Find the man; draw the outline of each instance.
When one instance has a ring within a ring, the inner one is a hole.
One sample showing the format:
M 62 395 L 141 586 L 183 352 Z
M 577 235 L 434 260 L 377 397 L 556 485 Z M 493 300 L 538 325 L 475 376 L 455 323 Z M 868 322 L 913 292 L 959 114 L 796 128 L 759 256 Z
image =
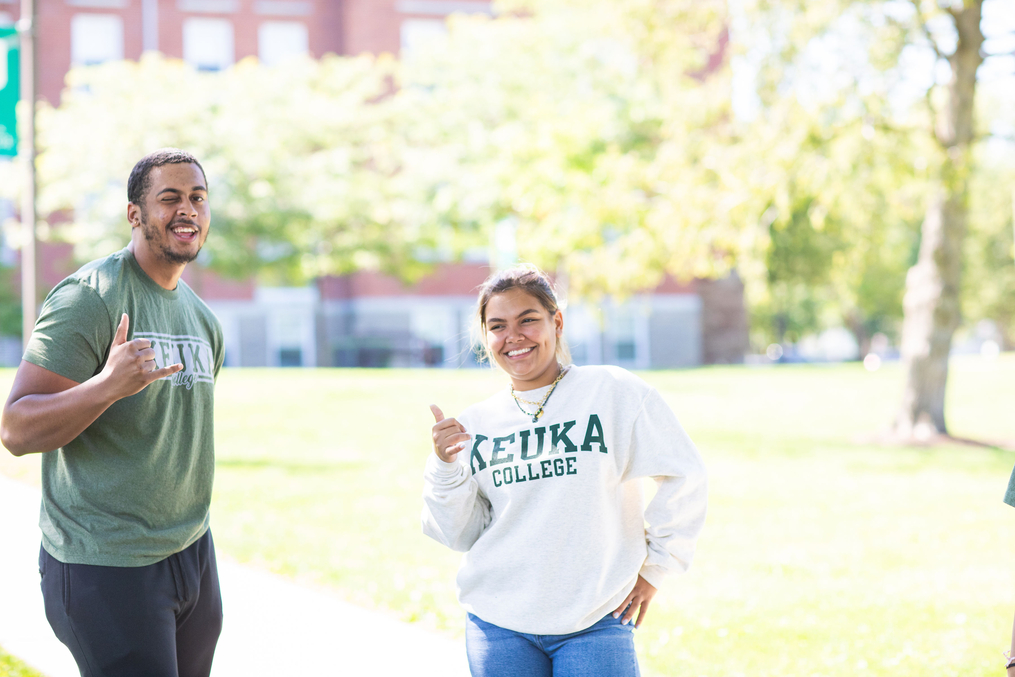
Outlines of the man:
M 69 648 L 84 676 L 207 677 L 222 623 L 221 599 L 208 513 L 213 479 L 213 385 L 223 361 L 222 328 L 210 310 L 179 277 L 200 251 L 210 227 L 207 181 L 202 167 L 191 154 L 175 149 L 161 149 L 140 160 L 129 175 L 127 216 L 132 238 L 127 248 L 88 264 L 59 284 L 47 297 L 0 419 L 0 441 L 16 456 L 42 452 L 42 491 L 40 573 L 47 617 L 57 637 Z

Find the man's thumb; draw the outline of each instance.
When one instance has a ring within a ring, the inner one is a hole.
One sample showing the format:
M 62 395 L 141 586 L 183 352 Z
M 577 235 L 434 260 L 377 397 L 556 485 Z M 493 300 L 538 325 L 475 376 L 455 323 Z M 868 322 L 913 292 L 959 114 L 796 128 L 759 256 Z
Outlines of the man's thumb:
M 121 315 L 121 320 L 114 335 L 113 344 L 116 345 L 120 345 L 126 343 L 129 324 L 129 316 L 125 313 Z
M 430 409 L 433 414 L 435 418 L 435 422 L 441 422 L 445 417 L 442 411 L 437 405 L 431 404 Z

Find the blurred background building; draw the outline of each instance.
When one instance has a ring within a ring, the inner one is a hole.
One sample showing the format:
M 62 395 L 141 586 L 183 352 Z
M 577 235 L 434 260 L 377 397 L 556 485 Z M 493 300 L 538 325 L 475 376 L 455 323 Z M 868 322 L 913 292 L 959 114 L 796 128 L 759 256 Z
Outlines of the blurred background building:
M 39 92 L 51 103 L 57 105 L 67 71 L 74 65 L 93 65 L 113 60 L 138 59 L 144 51 L 156 51 L 184 60 L 200 70 L 221 70 L 246 57 L 255 56 L 268 66 L 299 53 L 317 58 L 326 54 L 395 53 L 445 31 L 444 18 L 453 13 L 491 13 L 491 3 L 473 0 L 36 0 L 38 20 Z M 19 0 L 0 0 L 0 22 L 11 24 L 19 18 Z
M 405 54 L 424 41 L 438 39 L 445 31 L 445 18 L 452 13 L 492 13 L 491 3 L 473 0 L 37 0 L 40 95 L 57 106 L 67 72 L 73 67 L 124 59 L 137 60 L 145 51 L 157 51 L 207 71 L 223 70 L 251 55 L 269 66 L 296 55 L 382 53 Z M 314 285 L 296 288 L 262 287 L 252 280 L 230 281 L 192 264 L 184 277 L 218 314 L 225 328 L 227 366 L 259 366 L 462 367 L 476 364 L 470 328 L 477 287 L 490 272 L 489 261 L 439 264 L 433 274 L 411 287 L 393 278 L 370 272 L 318 279 Z M 668 279 L 656 288 L 620 301 L 574 303 L 568 310 L 566 331 L 576 363 L 606 363 L 641 369 L 742 362 L 748 347 L 748 324 L 742 283 L 736 278 L 680 284 Z M 39 244 L 39 284 L 45 292 L 77 267 L 69 245 L 45 242 Z M 20 338 L 0 338 L 0 366 L 15 366 L 20 359 Z M 20 10 L 18 0 L 0 0 L 0 25 L 16 22 Z M 0 241 L 0 265 L 17 266 L 17 253 Z M 14 215 L 13 205 L 0 203 L 0 219 Z

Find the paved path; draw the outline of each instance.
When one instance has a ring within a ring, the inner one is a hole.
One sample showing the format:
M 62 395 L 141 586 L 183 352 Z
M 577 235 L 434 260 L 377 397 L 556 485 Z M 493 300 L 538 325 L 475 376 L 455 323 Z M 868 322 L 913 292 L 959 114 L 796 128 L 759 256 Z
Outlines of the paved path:
M 258 675 L 347 675 L 466 677 L 468 673 L 463 643 L 394 620 L 382 614 L 353 606 L 324 591 L 304 588 L 279 577 L 247 568 L 219 557 L 219 569 L 226 617 L 215 659 L 213 677 L 254 677 Z M 49 677 L 77 677 L 78 672 L 66 648 L 55 638 L 45 618 L 38 576 L 39 533 L 38 529 L 39 491 L 0 476 L 0 646 Z

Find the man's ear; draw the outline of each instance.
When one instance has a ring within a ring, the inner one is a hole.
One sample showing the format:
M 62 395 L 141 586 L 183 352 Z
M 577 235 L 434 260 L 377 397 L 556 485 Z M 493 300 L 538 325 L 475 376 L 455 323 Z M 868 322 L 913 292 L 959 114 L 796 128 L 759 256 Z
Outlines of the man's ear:
M 141 225 L 141 211 L 139 206 L 131 202 L 129 202 L 127 206 L 127 218 L 132 228 L 137 227 Z

